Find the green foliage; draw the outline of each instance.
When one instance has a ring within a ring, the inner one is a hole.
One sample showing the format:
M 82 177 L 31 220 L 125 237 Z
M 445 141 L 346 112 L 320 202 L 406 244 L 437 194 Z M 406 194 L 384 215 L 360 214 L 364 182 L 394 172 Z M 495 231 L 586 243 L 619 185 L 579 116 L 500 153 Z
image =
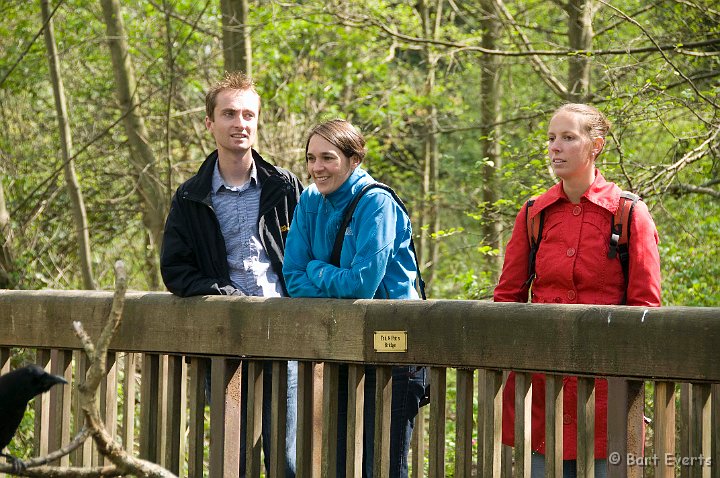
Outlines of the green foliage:
M 440 260 L 433 265 L 432 297 L 489 298 L 513 220 L 523 201 L 554 184 L 545 158 L 545 131 L 549 114 L 563 101 L 536 72 L 528 56 L 501 56 L 499 129 L 492 138 L 482 133 L 482 54 L 474 50 L 485 35 L 481 5 L 471 3 L 447 5 L 439 12 L 430 5 L 425 26 L 419 3 L 377 1 L 253 3 L 251 10 L 254 76 L 263 99 L 260 150 L 263 155 L 305 177 L 303 153 L 306 132 L 316 122 L 333 117 L 348 117 L 367 135 L 369 151 L 364 165 L 375 177 L 396 187 L 412 212 L 415 232 L 440 248 Z M 598 163 L 605 177 L 642 194 L 653 211 L 660 234 L 666 304 L 717 305 L 717 195 L 690 193 L 689 185 L 717 191 L 717 150 L 707 138 L 718 126 L 717 43 L 693 45 L 718 38 L 720 27 L 711 3 L 704 0 L 684 5 L 666 1 L 652 6 L 633 0 L 618 7 L 602 6 L 593 18 L 593 49 L 614 54 L 584 54 L 591 64 L 591 101 L 605 111 L 614 123 L 613 136 Z M 69 200 L 65 192 L 56 118 L 42 36 L 33 41 L 42 24 L 37 4 L 12 0 L 0 6 L 0 79 L 5 78 L 0 93 L 0 173 L 13 228 L 14 279 L 21 288 L 78 288 L 81 283 Z M 58 8 L 54 22 L 72 129 L 75 166 L 87 204 L 94 267 L 100 287 L 112 286 L 111 264 L 121 256 L 129 266 L 131 288 L 148 288 L 146 261 L 148 246 L 134 170 L 118 104 L 100 4 L 68 0 Z M 176 186 L 194 172 L 213 144 L 204 127 L 204 91 L 223 73 L 219 2 L 178 1 L 161 4 L 134 0 L 121 4 L 142 112 L 149 130 L 148 141 L 158 159 L 158 181 L 165 186 L 168 201 Z M 558 5 L 537 0 L 505 4 L 535 50 L 564 52 L 568 49 L 567 13 Z M 425 139 L 435 131 L 440 159 L 437 190 L 424 194 Z M 540 59 L 561 85 L 566 82 L 570 55 L 542 55 Z M 517 31 L 504 19 L 496 49 L 522 52 Z M 483 199 L 487 169 L 496 170 L 498 201 Z M 421 223 L 430 202 L 438 208 L 439 228 Z M 504 229 L 499 241 L 487 236 L 486 227 L 500 221 Z M 498 144 L 499 157 L 486 158 L 484 145 Z M 428 29 L 434 29 L 435 43 L 425 41 Z M 673 45 L 662 53 L 647 47 Z M 433 110 L 437 113 L 432 126 L 427 121 Z

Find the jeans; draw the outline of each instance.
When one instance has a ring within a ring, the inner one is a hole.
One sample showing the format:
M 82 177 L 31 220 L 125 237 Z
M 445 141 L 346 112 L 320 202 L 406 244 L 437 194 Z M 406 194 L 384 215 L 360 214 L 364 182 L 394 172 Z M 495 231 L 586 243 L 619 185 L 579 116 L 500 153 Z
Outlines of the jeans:
M 285 459 L 286 478 L 294 478 L 296 470 L 296 442 L 297 420 L 297 395 L 298 361 L 288 361 L 287 395 L 287 409 Z M 270 467 L 269 456 L 270 458 L 271 412 L 272 362 L 264 362 L 263 371 L 262 439 L 265 468 L 269 473 Z M 240 477 L 245 477 L 246 434 L 247 414 L 248 364 L 244 360 L 242 366 L 241 399 L 241 427 L 242 431 L 240 453 L 241 460 L 240 467 Z
M 545 474 L 545 455 L 533 451 L 531 458 L 531 478 L 544 478 Z M 563 460 L 563 478 L 576 478 L 577 474 L 576 467 L 576 460 Z M 606 478 L 607 474 L 607 459 L 595 459 L 595 478 Z
M 423 396 L 426 383 L 427 368 L 411 366 L 392 367 L 391 427 L 390 432 L 390 478 L 408 478 L 408 456 L 414 423 L 414 419 L 418 412 L 420 400 Z M 363 478 L 373 478 L 374 439 L 375 391 L 376 378 L 375 367 L 367 366 L 365 370 L 363 441 L 363 455 L 362 474 Z M 339 367 L 337 461 L 337 478 L 345 477 L 347 438 L 348 373 L 347 364 Z

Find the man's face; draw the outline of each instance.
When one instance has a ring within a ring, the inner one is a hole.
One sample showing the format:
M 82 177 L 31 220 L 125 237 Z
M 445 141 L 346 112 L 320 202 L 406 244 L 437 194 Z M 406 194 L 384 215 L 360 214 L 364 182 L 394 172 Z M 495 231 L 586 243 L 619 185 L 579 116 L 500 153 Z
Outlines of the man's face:
M 248 153 L 256 141 L 260 106 L 260 98 L 255 92 L 248 90 L 225 90 L 218 93 L 213 118 L 206 117 L 205 122 L 208 129 L 214 136 L 219 152 L 242 156 Z

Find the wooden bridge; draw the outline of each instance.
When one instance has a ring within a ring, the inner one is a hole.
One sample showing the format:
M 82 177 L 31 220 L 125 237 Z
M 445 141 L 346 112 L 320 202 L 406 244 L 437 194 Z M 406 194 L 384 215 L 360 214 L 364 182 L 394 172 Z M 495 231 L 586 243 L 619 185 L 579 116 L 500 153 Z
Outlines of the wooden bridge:
M 273 360 L 273 418 L 284 417 L 284 372 L 288 359 L 299 360 L 297 477 L 334 477 L 336 418 L 333 414 L 339 363 L 350 363 L 347 476 L 360 476 L 362 400 L 363 363 L 377 364 L 375 476 L 387 477 L 391 364 L 417 364 L 431 366 L 431 404 L 421 410 L 411 452 L 411 475 L 437 477 L 529 477 L 530 464 L 530 373 L 548 373 L 546 392 L 546 476 L 562 476 L 562 376 L 578 374 L 578 476 L 592 476 L 594 441 L 594 376 L 608 378 L 610 391 L 608 419 L 609 452 L 618 452 L 619 463 L 608 465 L 608 476 L 720 477 L 720 308 L 669 307 L 654 309 L 620 306 L 499 304 L 475 301 L 398 301 L 208 297 L 181 299 L 166 293 L 131 292 L 127 295 L 123 321 L 113 341 L 100 399 L 106 424 L 124 446 L 184 477 L 236 477 L 240 459 L 246 460 L 248 476 L 261 476 L 260 436 L 263 359 Z M 6 372 L 17 349 L 33 350 L 36 362 L 76 384 L 87 366 L 71 322 L 79 320 L 93 337 L 98 335 L 111 308 L 112 293 L 79 291 L 0 291 L 0 367 Z M 75 387 L 58 387 L 35 401 L 35 455 L 61 447 L 81 426 Z M 517 370 L 515 437 L 523 437 L 513 449 L 500 445 L 502 383 L 509 370 Z M 240 359 L 249 361 L 248 417 L 246 430 L 240 428 Z M 59 464 L 80 466 L 103 463 L 89 441 Z M 274 419 L 271 449 L 283 450 L 284 420 Z M 267 476 L 281 476 L 284 461 L 273 455 Z M 208 363 L 211 370 L 211 404 L 205 404 L 204 384 Z M 454 420 L 454 454 L 446 445 L 446 423 Z M 374 343 L 382 335 L 397 337 L 397 347 Z M 248 437 L 247 456 L 239 457 L 240 434 Z M 643 431 L 643 414 L 653 419 Z M 654 396 L 645 401 L 645 390 Z

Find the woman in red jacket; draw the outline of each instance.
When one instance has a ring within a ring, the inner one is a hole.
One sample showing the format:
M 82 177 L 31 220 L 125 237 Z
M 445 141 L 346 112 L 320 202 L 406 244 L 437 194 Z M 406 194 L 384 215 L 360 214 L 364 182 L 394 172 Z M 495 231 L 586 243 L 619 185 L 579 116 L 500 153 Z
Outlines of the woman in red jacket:
M 502 273 L 494 294 L 495 302 L 527 302 L 529 291 L 533 303 L 618 304 L 652 307 L 660 306 L 660 274 L 657 231 L 646 205 L 640 200 L 633 209 L 629 239 L 629 267 L 627 284 L 618 258 L 608 258 L 611 221 L 619 206 L 621 189 L 613 183 L 606 181 L 595 166 L 596 159 L 603 150 L 610 123 L 601 112 L 592 106 L 581 104 L 565 104 L 554 112 L 548 128 L 548 153 L 553 171 L 561 181 L 537 198 L 531 208 L 525 205 L 517 216 L 511 238 L 507 246 Z M 532 378 L 532 419 L 531 423 L 532 461 L 532 476 L 544 476 L 545 430 L 544 374 L 534 374 Z M 564 377 L 564 417 L 563 444 L 565 477 L 575 477 L 577 449 L 576 390 L 576 377 Z M 596 477 L 605 477 L 607 470 L 607 380 L 597 379 L 596 385 L 595 451 L 596 463 Z M 536 256 L 535 276 L 531 289 L 527 283 L 530 247 L 528 238 L 526 213 L 533 217 L 542 213 L 544 218 L 541 243 Z M 514 374 L 510 374 L 503 397 L 503 443 L 512 446 L 514 441 Z

